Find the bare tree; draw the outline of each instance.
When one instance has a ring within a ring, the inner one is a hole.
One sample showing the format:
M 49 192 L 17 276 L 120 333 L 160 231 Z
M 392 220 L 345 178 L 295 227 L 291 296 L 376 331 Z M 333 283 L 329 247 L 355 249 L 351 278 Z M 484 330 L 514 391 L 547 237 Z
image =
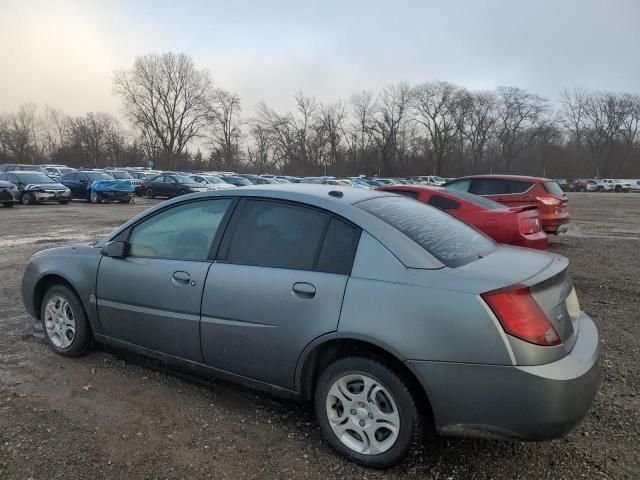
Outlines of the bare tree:
M 318 117 L 319 126 L 321 133 L 328 146 L 328 152 L 325 158 L 325 167 L 333 166 L 337 174 L 344 174 L 340 162 L 340 146 L 344 129 L 343 126 L 346 119 L 346 109 L 344 104 L 340 100 L 334 103 L 320 106 Z
M 84 116 L 71 119 L 69 125 L 72 141 L 83 153 L 86 159 L 96 168 L 105 155 L 110 136 L 114 129 L 115 118 L 105 113 L 96 113 L 90 112 Z
M 372 133 L 379 149 L 381 166 L 381 173 L 387 175 L 392 174 L 393 168 L 398 159 L 399 153 L 398 149 L 399 145 L 398 139 L 398 135 L 404 123 L 407 119 L 407 111 L 409 106 L 411 91 L 410 87 L 407 83 L 403 82 L 398 84 L 387 87 L 382 90 L 378 97 L 376 113 L 373 118 Z
M 434 160 L 434 174 L 441 174 L 442 167 L 458 144 L 457 140 L 462 122 L 462 109 L 464 97 L 463 89 L 447 82 L 437 81 L 435 82 L 428 82 L 413 88 L 411 98 L 411 103 L 413 119 L 426 130 L 426 138 L 427 150 L 433 154 Z
M 217 159 L 217 164 L 224 164 L 225 168 L 231 170 L 235 170 L 238 168 L 240 159 L 240 142 L 242 135 L 241 129 L 242 123 L 240 117 L 241 108 L 239 96 L 221 89 L 217 89 L 213 96 L 210 118 L 211 126 L 210 142 L 212 147 L 212 152 L 211 159 Z
M 496 98 L 494 92 L 473 92 L 465 94 L 462 103 L 462 124 L 459 128 L 464 138 L 468 142 L 470 154 L 471 173 L 476 173 L 479 166 L 482 162 L 486 152 L 487 146 L 492 136 L 497 119 L 496 103 Z
M 35 163 L 38 156 L 39 151 L 37 143 L 37 122 L 36 113 L 37 107 L 33 104 L 27 104 L 19 107 L 17 112 L 6 116 L 3 121 L 4 126 L 0 140 L 3 145 L 3 149 L 12 160 L 19 163 Z
M 166 53 L 160 55 L 153 54 L 137 57 L 132 68 L 115 71 L 114 77 L 115 91 L 122 98 L 125 114 L 137 127 L 153 133 L 158 137 L 169 166 L 175 169 L 178 159 L 190 141 L 199 136 L 208 123 L 212 90 L 212 83 L 208 72 L 196 68 L 191 58 L 184 54 Z
M 346 123 L 342 125 L 343 134 L 347 147 L 348 157 L 353 167 L 358 171 L 368 171 L 365 159 L 366 152 L 370 149 L 372 142 L 374 116 L 377 109 L 373 92 L 367 90 L 352 95 L 349 101 L 352 120 L 349 124 Z

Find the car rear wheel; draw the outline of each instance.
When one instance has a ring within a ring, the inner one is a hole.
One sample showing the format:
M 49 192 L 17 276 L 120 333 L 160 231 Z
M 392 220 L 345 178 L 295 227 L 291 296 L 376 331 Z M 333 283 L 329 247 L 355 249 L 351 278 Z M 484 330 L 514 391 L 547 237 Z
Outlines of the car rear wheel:
M 67 200 L 63 200 L 65 201 L 59 201 L 59 204 L 64 205 L 68 204 L 70 202 Z
M 186 190 L 182 189 L 178 191 L 177 194 L 179 196 L 185 195 L 187 192 Z
M 379 468 L 389 467 L 400 461 L 407 453 L 420 436 L 421 430 L 421 417 L 413 395 L 407 383 L 389 366 L 376 360 L 362 357 L 348 357 L 339 360 L 329 366 L 322 372 L 315 389 L 315 410 L 321 430 L 332 447 L 349 459 L 364 466 Z
M 150 199 L 154 199 L 155 196 L 152 188 L 147 188 L 145 192 L 145 194 L 146 198 Z
M 21 201 L 23 205 L 31 205 L 36 202 L 35 201 L 35 197 L 31 193 L 27 192 L 22 195 Z
M 93 339 L 91 331 L 84 308 L 79 298 L 71 289 L 64 285 L 58 284 L 49 288 L 44 296 L 41 306 L 41 319 L 48 343 L 55 352 L 64 356 L 75 357 L 83 355 L 89 348 Z
M 12 202 L 5 202 L 3 203 L 4 207 L 13 207 L 14 205 L 14 203 Z

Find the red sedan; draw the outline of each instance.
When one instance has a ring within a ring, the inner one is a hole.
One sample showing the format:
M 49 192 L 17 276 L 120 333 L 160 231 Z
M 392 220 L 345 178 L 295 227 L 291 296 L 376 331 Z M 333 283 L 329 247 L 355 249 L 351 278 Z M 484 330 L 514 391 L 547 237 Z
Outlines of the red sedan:
M 515 245 L 543 250 L 547 248 L 548 242 L 547 236 L 542 228 L 536 207 L 524 206 L 510 208 L 491 200 L 461 191 L 449 188 L 417 185 L 394 185 L 377 188 L 378 189 L 411 197 L 445 211 L 485 233 L 499 243 Z
M 568 200 L 566 195 L 555 181 L 545 178 L 510 175 L 475 175 L 455 179 L 445 184 L 445 186 L 485 197 L 510 207 L 521 206 L 537 206 L 541 223 L 545 232 L 554 234 L 563 232 L 568 228 L 569 216 L 567 206 Z

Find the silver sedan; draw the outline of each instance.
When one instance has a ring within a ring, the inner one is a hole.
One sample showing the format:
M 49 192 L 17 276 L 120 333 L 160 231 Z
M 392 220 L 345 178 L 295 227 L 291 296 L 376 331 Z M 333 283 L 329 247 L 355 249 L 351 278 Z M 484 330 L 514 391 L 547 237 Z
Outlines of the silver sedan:
M 25 308 L 43 323 L 50 346 L 61 355 L 81 356 L 95 340 L 286 396 L 313 401 L 321 430 L 334 448 L 353 461 L 372 467 L 387 467 L 401 460 L 425 428 L 447 435 L 534 440 L 559 438 L 578 425 L 587 413 L 598 390 L 600 378 L 598 333 L 591 319 L 581 310 L 563 256 L 499 244 L 447 214 L 411 199 L 379 191 L 317 185 L 268 185 L 186 195 L 160 204 L 139 215 L 96 244 L 56 248 L 36 253 L 25 268 L 22 287 Z

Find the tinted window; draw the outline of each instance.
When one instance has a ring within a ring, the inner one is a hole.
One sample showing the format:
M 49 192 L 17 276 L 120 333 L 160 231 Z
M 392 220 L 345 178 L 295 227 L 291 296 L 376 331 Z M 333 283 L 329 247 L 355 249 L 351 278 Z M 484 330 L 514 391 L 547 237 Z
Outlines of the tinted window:
M 191 260 L 206 260 L 217 231 L 232 200 L 226 199 L 211 200 L 189 203 L 174 207 L 158 214 L 140 224 L 133 229 L 130 239 L 130 255 L 140 257 L 154 257 Z
M 469 191 L 474 194 L 479 195 L 492 195 L 509 194 L 522 193 L 529 189 L 532 185 L 530 182 L 513 180 L 493 179 L 474 179 Z
M 89 179 L 91 182 L 100 181 L 113 181 L 114 179 L 112 176 L 106 173 L 98 172 L 85 172 L 85 174 Z
M 61 177 L 61 181 L 69 181 L 74 182 L 78 181 L 78 178 L 79 174 L 75 173 L 67 173 Z
M 457 181 L 447 184 L 446 183 L 446 187 L 466 192 L 468 192 L 471 184 L 471 180 L 470 179 L 467 179 L 463 180 Z
M 110 171 L 109 174 L 116 179 L 131 179 L 133 178 L 128 172 L 124 171 Z
M 211 184 L 224 184 L 225 182 L 218 177 L 212 176 L 209 176 L 205 177 L 206 181 Z
M 543 186 L 545 190 L 549 193 L 553 195 L 559 196 L 563 196 L 565 194 L 564 193 L 556 181 L 550 181 L 548 182 L 543 182 Z M 591 183 L 590 181 L 586 183 Z
M 327 219 L 326 215 L 314 210 L 283 203 L 249 200 L 245 202 L 231 240 L 226 259 L 229 263 L 250 265 L 309 270 L 313 269 L 316 255 Z
M 456 201 L 440 195 L 435 194 L 430 197 L 428 204 L 440 209 L 447 210 L 460 208 L 461 204 Z
M 318 261 L 317 270 L 331 273 L 350 274 L 360 235 L 359 229 L 343 221 L 336 218 L 332 218 L 329 224 Z
M 451 195 L 489 210 L 504 209 L 505 207 L 504 205 L 484 197 L 483 197 L 463 191 L 459 190 L 455 190 L 448 187 L 444 189 L 447 193 Z
M 184 184 L 191 184 L 196 183 L 193 179 L 185 176 L 174 176 L 173 178 L 177 183 Z
M 386 191 L 405 196 L 414 199 L 418 199 L 419 195 L 418 192 L 405 190 L 396 189 L 390 190 L 392 189 Z
M 359 202 L 357 206 L 386 222 L 407 236 L 447 266 L 454 267 L 473 261 L 492 252 L 496 247 L 493 241 L 481 233 L 446 213 L 422 203 L 403 198 L 384 197 Z

